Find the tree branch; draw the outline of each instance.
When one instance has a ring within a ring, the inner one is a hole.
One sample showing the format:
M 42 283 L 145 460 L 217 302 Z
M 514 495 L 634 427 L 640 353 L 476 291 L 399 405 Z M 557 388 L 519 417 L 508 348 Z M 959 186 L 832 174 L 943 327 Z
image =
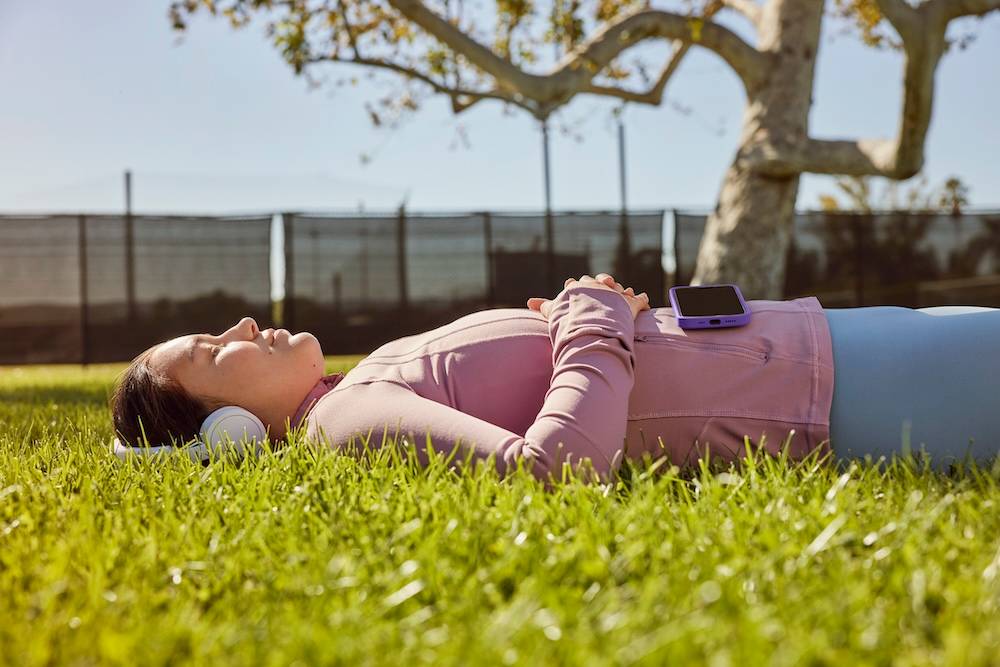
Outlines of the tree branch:
M 933 14 L 940 12 L 940 18 L 946 22 L 958 18 L 966 16 L 981 16 L 1000 8 L 1000 1 L 996 0 L 928 0 L 919 10 Z
M 918 10 L 910 5 L 904 0 L 875 0 L 882 14 L 898 33 L 905 43 L 911 41 L 923 31 L 924 25 Z
M 539 99 L 544 78 L 526 73 L 511 62 L 504 59 L 425 6 L 420 0 L 388 0 L 389 4 L 411 21 L 454 51 L 463 55 L 475 66 L 494 77 L 499 87 L 532 99 Z
M 742 80 L 748 92 L 756 89 L 765 76 L 769 58 L 745 42 L 729 29 L 700 17 L 688 17 L 657 10 L 643 10 L 632 14 L 613 24 L 607 25 L 568 54 L 556 67 L 551 74 L 558 95 L 565 95 L 584 86 L 623 50 L 650 37 L 662 37 L 679 40 L 691 45 L 700 45 L 713 51 L 727 62 Z
M 690 48 L 690 44 L 677 42 L 673 52 L 662 70 L 655 84 L 645 92 L 632 91 L 614 86 L 604 86 L 597 84 L 589 83 L 581 92 L 617 98 L 627 101 L 656 106 L 660 104 L 666 84 L 676 70 L 684 56 Z
M 905 63 L 903 105 L 898 133 L 895 139 L 824 140 L 809 137 L 803 146 L 796 148 L 762 145 L 755 148 L 749 156 L 761 172 L 773 175 L 785 175 L 802 172 L 859 176 L 874 175 L 903 180 L 914 175 L 923 167 L 926 136 L 932 115 L 935 70 L 945 49 L 945 32 L 949 21 L 960 16 L 981 15 L 1000 8 L 1000 0 L 930 0 L 914 8 L 902 0 L 876 0 L 880 9 L 902 38 L 905 51 Z
M 349 57 L 331 55 L 307 58 L 303 62 L 307 64 L 316 64 L 324 62 L 352 64 L 389 70 L 404 75 L 409 78 L 418 80 L 432 87 L 435 92 L 446 95 L 451 99 L 453 112 L 460 113 L 482 99 L 494 99 L 510 103 L 529 111 L 534 112 L 528 106 L 503 91 L 496 90 L 488 91 L 472 90 L 448 86 L 434 80 L 431 76 L 413 68 L 389 61 L 373 58 L 368 58 L 359 56 Z
M 741 14 L 753 24 L 754 28 L 759 30 L 761 21 L 761 7 L 752 0 L 722 0 L 722 4 L 736 11 Z
M 632 102 L 657 106 L 661 103 L 664 89 L 669 80 L 690 48 L 691 44 L 676 39 L 674 49 L 660 73 L 655 84 L 645 92 L 632 91 L 616 86 L 604 86 L 599 84 L 589 83 L 582 92 L 603 96 L 613 97 Z M 704 18 L 710 18 L 726 5 L 728 0 L 713 0 L 705 9 Z
M 604 27 L 572 51 L 546 75 L 536 75 L 525 72 L 509 61 L 505 60 L 423 5 L 420 0 L 387 0 L 401 13 L 450 48 L 464 55 L 472 64 L 494 77 L 498 89 L 508 92 L 514 98 L 527 98 L 537 105 L 535 115 L 543 119 L 555 108 L 567 102 L 576 94 L 585 90 L 593 78 L 623 50 L 645 39 L 656 37 L 675 39 L 702 46 L 714 51 L 732 67 L 740 77 L 748 91 L 756 89 L 766 74 L 769 57 L 750 46 L 729 29 L 698 17 L 692 17 L 656 10 L 640 10 Z
M 336 3 L 336 7 L 347 32 L 349 43 L 356 56 L 360 55 L 357 43 L 357 39 L 353 27 L 347 17 L 346 8 L 343 7 L 342 3 L 338 0 Z

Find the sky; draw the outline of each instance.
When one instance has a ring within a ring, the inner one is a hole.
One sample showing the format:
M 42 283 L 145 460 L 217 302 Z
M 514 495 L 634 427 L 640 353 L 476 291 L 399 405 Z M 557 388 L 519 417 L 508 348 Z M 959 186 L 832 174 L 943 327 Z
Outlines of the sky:
M 132 206 L 135 213 L 233 213 L 289 210 L 386 211 L 403 204 L 414 211 L 539 210 L 544 204 L 541 134 L 536 120 L 488 100 L 455 117 L 444 99 L 435 99 L 395 131 L 374 128 L 363 105 L 384 90 L 362 78 L 357 86 L 313 90 L 283 62 L 258 21 L 240 31 L 202 11 L 193 18 L 183 39 L 169 27 L 166 0 L 0 0 L 0 212 L 118 212 L 124 209 L 124 171 L 132 171 Z M 737 77 L 713 52 L 694 47 L 677 70 L 659 107 L 631 105 L 625 112 L 627 195 L 629 208 L 679 208 L 706 211 L 714 207 L 724 172 L 734 155 L 745 98 Z M 969 186 L 972 207 L 1000 208 L 1000 11 L 983 19 L 967 18 L 953 24 L 948 34 L 972 32 L 977 36 L 967 49 L 946 55 L 937 69 L 934 112 L 926 145 L 924 174 L 930 187 L 955 174 Z M 902 87 L 902 55 L 863 47 L 855 33 L 842 34 L 845 23 L 827 18 L 819 52 L 810 128 L 816 138 L 891 137 L 897 131 Z M 610 115 L 615 102 L 580 95 L 565 108 L 557 122 L 574 126 L 578 138 L 551 131 L 552 204 L 556 210 L 617 209 L 620 205 L 617 132 Z M 837 193 L 831 177 L 803 174 L 796 208 L 817 208 L 820 193 Z M 750 41 L 753 28 L 739 16 L 725 12 L 718 20 Z M 347 64 L 325 69 L 330 78 L 364 72 Z M 654 6 L 671 9 L 678 3 L 660 2 Z M 470 146 L 458 140 L 460 127 Z

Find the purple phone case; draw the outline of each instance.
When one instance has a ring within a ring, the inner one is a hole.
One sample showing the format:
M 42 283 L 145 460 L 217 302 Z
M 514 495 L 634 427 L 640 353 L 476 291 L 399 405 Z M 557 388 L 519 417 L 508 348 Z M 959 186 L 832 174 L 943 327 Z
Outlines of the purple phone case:
M 751 318 L 751 311 L 738 286 L 734 284 L 712 284 L 710 285 L 688 286 L 674 286 L 669 289 L 669 300 L 676 316 L 678 327 L 685 329 L 717 328 L 742 326 L 749 323 Z M 676 295 L 676 290 L 698 289 L 704 287 L 717 287 L 720 286 L 729 286 L 733 288 L 744 310 L 743 314 L 692 316 L 686 316 L 682 314 Z

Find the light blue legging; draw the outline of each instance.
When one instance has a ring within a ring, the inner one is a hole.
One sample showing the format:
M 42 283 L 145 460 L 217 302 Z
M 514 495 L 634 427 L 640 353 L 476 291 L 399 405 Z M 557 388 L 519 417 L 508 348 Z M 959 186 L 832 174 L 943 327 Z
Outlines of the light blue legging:
M 897 306 L 873 306 L 869 307 L 824 309 L 832 337 L 835 376 L 829 440 L 835 457 L 841 461 L 870 455 L 875 462 L 883 455 L 888 462 L 894 454 L 928 452 L 933 468 L 944 470 L 951 463 L 969 456 L 981 464 L 990 462 L 1000 451 L 1000 309 L 974 306 L 940 306 L 916 309 Z

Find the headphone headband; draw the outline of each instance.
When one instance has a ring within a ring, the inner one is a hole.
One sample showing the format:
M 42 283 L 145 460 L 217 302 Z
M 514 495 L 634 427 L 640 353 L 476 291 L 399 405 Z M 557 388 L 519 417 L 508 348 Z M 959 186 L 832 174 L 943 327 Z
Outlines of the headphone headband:
M 238 406 L 225 406 L 214 411 L 205 418 L 200 430 L 200 438 L 192 445 L 185 447 L 176 447 L 167 445 L 155 446 L 127 446 L 116 437 L 113 444 L 113 453 L 123 461 L 131 457 L 154 457 L 182 450 L 195 462 L 203 462 L 211 458 L 212 454 L 219 455 L 233 451 L 241 458 L 245 455 L 243 441 L 254 444 L 254 454 L 260 454 L 262 445 L 267 436 L 267 430 L 259 418 L 248 410 Z

